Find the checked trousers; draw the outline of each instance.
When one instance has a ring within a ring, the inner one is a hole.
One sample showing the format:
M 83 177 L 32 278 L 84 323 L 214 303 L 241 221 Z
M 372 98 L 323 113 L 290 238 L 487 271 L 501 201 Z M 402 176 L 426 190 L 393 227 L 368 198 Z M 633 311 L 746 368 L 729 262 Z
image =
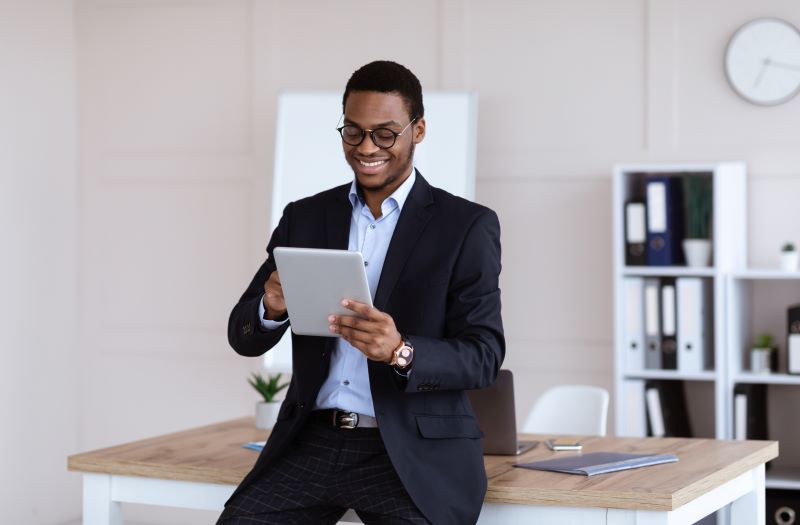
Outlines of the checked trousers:
M 310 420 L 294 442 L 264 474 L 250 484 L 230 501 L 220 516 L 217 525 L 312 525 L 335 524 L 350 507 L 366 525 L 389 525 L 430 524 L 407 494 L 391 463 L 378 430 L 373 428 L 340 429 Z

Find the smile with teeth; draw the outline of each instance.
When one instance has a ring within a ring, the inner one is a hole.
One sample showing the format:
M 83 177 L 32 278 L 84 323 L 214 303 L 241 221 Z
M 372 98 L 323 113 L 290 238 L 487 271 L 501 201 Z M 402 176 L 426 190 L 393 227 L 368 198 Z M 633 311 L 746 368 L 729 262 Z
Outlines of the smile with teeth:
M 386 160 L 380 160 L 372 162 L 367 162 L 360 160 L 359 159 L 360 164 L 365 167 L 375 167 L 380 165 L 386 162 Z

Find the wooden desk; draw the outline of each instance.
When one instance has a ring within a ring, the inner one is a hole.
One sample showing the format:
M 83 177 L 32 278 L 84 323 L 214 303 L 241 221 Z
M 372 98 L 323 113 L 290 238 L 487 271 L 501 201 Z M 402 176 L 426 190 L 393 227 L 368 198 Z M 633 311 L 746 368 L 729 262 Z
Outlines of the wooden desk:
M 519 457 L 485 456 L 489 484 L 486 499 L 479 523 L 637 524 L 646 525 L 690 524 L 706 515 L 731 503 L 731 524 L 764 525 L 764 463 L 778 456 L 778 443 L 773 441 L 721 441 L 700 439 L 591 437 L 584 440 L 584 452 L 615 451 L 638 453 L 676 453 L 679 462 L 587 478 L 587 477 L 514 468 L 512 464 L 572 454 L 551 452 L 541 445 Z M 120 501 L 221 511 L 226 500 L 255 462 L 257 452 L 241 448 L 243 442 L 264 440 L 266 431 L 255 429 L 252 417 L 230 421 L 68 457 L 68 469 L 84 473 L 84 525 L 122 525 Z M 527 439 L 543 439 L 548 436 L 522 436 Z

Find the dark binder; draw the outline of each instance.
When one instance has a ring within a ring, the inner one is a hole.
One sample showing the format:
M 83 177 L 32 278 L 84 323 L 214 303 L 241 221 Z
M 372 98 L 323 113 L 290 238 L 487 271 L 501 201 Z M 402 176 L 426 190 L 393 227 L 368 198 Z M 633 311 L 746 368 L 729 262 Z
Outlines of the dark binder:
M 676 282 L 675 278 L 661 278 L 660 283 L 661 311 L 661 368 L 667 370 L 677 370 L 678 366 L 677 337 L 677 301 Z
M 646 399 L 648 436 L 665 437 L 692 437 L 691 428 L 684 390 L 684 385 L 682 381 L 664 380 L 648 380 L 645 384 L 645 393 Z M 663 428 L 663 434 L 656 431 Z M 655 406 L 650 402 L 656 402 Z
M 684 261 L 682 245 L 683 233 L 683 205 L 682 182 L 680 177 L 662 176 L 649 176 L 646 183 L 647 207 L 647 245 L 646 256 L 648 265 L 657 266 L 681 265 Z
M 767 384 L 746 384 L 742 383 L 734 385 L 734 439 L 747 439 L 764 440 L 768 439 L 767 402 Z
M 629 266 L 642 266 L 647 264 L 646 251 L 646 208 L 644 202 L 628 202 L 625 206 L 625 264 Z
M 787 489 L 766 489 L 766 525 L 791 525 L 796 523 L 797 516 L 800 516 L 800 491 Z

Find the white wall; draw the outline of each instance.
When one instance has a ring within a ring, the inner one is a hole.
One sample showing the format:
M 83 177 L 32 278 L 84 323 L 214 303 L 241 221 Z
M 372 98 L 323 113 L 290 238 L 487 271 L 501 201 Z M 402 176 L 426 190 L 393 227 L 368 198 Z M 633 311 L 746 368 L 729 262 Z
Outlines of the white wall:
M 3 119 L 4 177 L 3 206 L 13 269 L 3 270 L 5 320 L 14 320 L 2 351 L 14 377 L 0 387 L 30 402 L 20 405 L 3 398 L 4 421 L 24 421 L 13 434 L 3 430 L 3 452 L 29 439 L 52 396 L 28 383 L 36 362 L 50 349 L 46 376 L 60 386 L 56 441 L 64 450 L 38 448 L 39 468 L 61 487 L 64 501 L 78 502 L 78 477 L 62 473 L 66 451 L 84 450 L 250 413 L 255 398 L 243 378 L 258 362 L 236 356 L 224 341 L 227 313 L 260 262 L 267 241 L 276 94 L 279 89 L 342 89 L 351 71 L 371 59 L 392 58 L 411 67 L 427 89 L 462 89 L 480 92 L 477 200 L 497 209 L 503 227 L 504 265 L 502 283 L 508 352 L 506 365 L 517 372 L 518 413 L 525 414 L 538 393 L 556 382 L 584 382 L 612 388 L 611 167 L 616 162 L 746 160 L 750 168 L 750 264 L 771 264 L 782 240 L 799 241 L 800 208 L 794 205 L 800 192 L 800 98 L 774 108 L 753 107 L 737 98 L 725 82 L 721 63 L 726 42 L 736 27 L 757 16 L 778 16 L 800 26 L 800 7 L 795 0 L 736 1 L 638 0 L 544 2 L 457 0 L 397 2 L 250 0 L 78 0 L 74 46 L 69 2 L 17 2 L 0 35 L 33 48 L 25 62 L 1 45 L 20 103 L 0 98 L 13 114 L 32 118 L 27 135 Z M 200 523 L 213 517 L 130 509 L 129 516 L 148 523 Z M 72 90 L 72 77 L 77 74 L 79 165 L 76 191 Z M 39 303 L 45 300 L 64 307 L 46 320 Z M 74 358 L 79 358 L 82 383 L 76 387 Z
M 74 6 L 70 0 L 36 1 L 19 0 L 0 2 L 0 216 L 0 237 L 2 244 L 0 263 L 0 503 L 2 522 L 33 525 L 61 523 L 78 514 L 81 494 L 74 475 L 66 472 L 66 456 L 79 448 L 79 400 L 80 370 L 76 362 L 78 248 L 76 150 Z

